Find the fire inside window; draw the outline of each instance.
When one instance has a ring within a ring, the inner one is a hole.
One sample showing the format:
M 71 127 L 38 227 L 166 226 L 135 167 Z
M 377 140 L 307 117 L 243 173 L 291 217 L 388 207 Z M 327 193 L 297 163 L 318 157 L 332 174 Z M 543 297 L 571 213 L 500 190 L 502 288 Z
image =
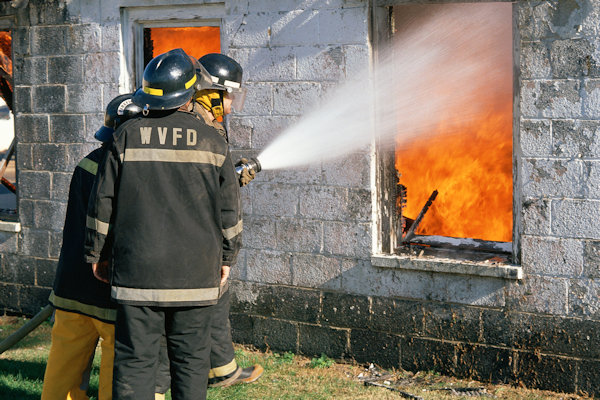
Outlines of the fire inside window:
M 0 30 L 0 184 L 0 219 L 5 220 L 16 220 L 16 188 L 15 184 L 16 178 L 14 155 L 15 144 L 14 139 L 13 87 L 12 42 L 11 32 L 7 30 Z
M 415 88 L 414 101 L 421 101 L 424 108 L 430 107 L 431 111 L 427 117 L 428 130 L 407 141 L 398 134 L 395 156 L 395 166 L 397 175 L 396 202 L 398 216 L 396 234 L 400 250 L 420 245 L 426 248 L 437 245 L 444 247 L 471 242 L 496 242 L 494 245 L 510 252 L 510 243 L 503 244 L 498 242 L 511 242 L 513 229 L 512 127 L 513 121 L 513 85 L 512 12 L 510 3 L 407 5 L 392 7 L 392 33 L 397 57 L 425 61 L 419 67 L 419 84 Z M 399 116 L 398 131 L 407 125 Z
M 155 56 L 176 48 L 181 48 L 188 54 L 198 59 L 204 55 L 210 53 L 218 53 L 221 51 L 220 46 L 220 28 L 213 26 L 202 26 L 198 27 L 166 27 L 144 28 L 144 66 Z

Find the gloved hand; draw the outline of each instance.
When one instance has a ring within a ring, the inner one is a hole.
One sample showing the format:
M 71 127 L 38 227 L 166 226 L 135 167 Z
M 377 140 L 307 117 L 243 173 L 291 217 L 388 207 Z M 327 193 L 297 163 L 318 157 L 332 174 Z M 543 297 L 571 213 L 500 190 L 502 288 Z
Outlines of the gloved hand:
M 256 172 L 251 167 L 250 169 L 244 168 L 241 173 L 240 175 L 239 182 L 241 187 L 245 186 L 246 185 L 255 178 L 256 174 Z M 236 167 L 241 165 L 244 164 L 248 163 L 249 160 L 245 158 L 241 158 L 236 164 Z

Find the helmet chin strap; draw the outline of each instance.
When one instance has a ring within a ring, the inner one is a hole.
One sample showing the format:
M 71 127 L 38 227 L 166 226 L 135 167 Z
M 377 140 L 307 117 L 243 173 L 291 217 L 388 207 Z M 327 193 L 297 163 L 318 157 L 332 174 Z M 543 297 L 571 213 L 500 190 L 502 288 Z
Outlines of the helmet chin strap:
M 150 105 L 146 104 L 143 109 L 142 112 L 143 116 L 148 116 L 149 112 L 149 106 Z

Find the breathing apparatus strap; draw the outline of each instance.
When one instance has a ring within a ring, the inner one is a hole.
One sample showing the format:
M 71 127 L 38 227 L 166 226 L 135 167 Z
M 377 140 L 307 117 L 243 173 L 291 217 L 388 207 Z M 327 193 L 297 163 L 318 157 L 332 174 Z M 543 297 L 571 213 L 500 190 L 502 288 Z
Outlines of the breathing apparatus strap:
M 202 90 L 197 92 L 195 96 L 195 100 L 200 104 L 207 110 L 212 112 L 213 116 L 216 118 L 222 117 L 224 113 L 223 104 L 223 96 L 222 91 L 212 90 Z

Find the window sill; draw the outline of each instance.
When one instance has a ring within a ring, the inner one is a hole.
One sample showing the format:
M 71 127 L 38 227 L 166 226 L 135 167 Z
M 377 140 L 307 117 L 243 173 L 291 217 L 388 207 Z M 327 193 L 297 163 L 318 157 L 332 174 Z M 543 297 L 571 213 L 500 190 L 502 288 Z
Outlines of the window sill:
M 17 233 L 21 231 L 21 226 L 19 222 L 15 222 L 5 221 L 0 220 L 0 231 L 7 232 L 12 232 Z
M 498 278 L 517 280 L 523 279 L 523 271 L 520 266 L 502 263 L 490 262 L 470 262 L 432 257 L 423 257 L 403 255 L 395 255 L 378 254 L 370 256 L 372 265 L 376 267 L 406 270 L 444 273 Z

